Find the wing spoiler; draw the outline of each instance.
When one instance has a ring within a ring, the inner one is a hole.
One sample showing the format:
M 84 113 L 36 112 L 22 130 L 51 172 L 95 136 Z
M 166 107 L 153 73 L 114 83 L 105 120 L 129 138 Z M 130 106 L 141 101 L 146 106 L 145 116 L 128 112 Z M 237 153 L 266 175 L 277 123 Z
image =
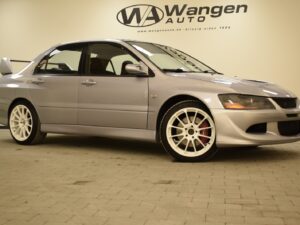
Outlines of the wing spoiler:
M 18 60 L 14 59 L 10 60 L 9 58 L 5 57 L 1 59 L 0 64 L 0 73 L 3 75 L 8 75 L 13 73 L 12 66 L 11 62 L 24 63 L 29 63 L 32 61 L 22 60 Z

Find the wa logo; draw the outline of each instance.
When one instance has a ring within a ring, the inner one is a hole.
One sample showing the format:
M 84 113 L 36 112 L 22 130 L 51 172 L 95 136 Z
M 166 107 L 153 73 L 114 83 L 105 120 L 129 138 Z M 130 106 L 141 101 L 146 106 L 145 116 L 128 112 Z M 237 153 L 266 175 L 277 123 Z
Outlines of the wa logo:
M 159 22 L 163 19 L 164 15 L 164 12 L 159 8 L 155 6 L 151 5 L 142 4 L 140 5 L 133 5 L 125 8 L 119 11 L 117 15 L 117 19 L 121 24 L 132 27 L 145 27 L 153 25 Z

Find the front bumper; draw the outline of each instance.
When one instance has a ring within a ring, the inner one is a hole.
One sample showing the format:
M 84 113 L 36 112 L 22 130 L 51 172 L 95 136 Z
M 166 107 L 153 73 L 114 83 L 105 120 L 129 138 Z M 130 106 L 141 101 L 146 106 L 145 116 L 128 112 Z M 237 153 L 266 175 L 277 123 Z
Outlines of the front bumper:
M 215 109 L 211 111 L 214 117 L 217 132 L 216 143 L 218 147 L 245 146 L 252 146 L 285 143 L 300 141 L 300 129 L 291 135 L 281 135 L 282 133 L 278 125 L 280 122 L 289 121 L 293 121 L 292 123 L 300 124 L 300 108 L 288 109 L 280 109 L 279 108 L 272 110 L 237 110 Z M 264 132 L 248 132 L 250 127 L 257 124 L 264 124 L 266 128 Z

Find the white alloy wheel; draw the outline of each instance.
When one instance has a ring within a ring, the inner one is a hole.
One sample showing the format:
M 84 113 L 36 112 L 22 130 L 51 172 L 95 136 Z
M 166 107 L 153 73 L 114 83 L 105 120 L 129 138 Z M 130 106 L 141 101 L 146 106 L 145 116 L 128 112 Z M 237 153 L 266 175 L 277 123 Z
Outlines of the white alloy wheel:
M 203 110 L 199 108 L 193 107 L 186 107 L 180 109 L 174 113 L 170 118 L 167 123 L 166 130 L 166 137 L 169 144 L 172 149 L 178 154 L 184 157 L 191 158 L 195 158 L 203 155 L 211 149 L 215 143 L 216 131 L 213 119 L 208 113 Z
M 33 119 L 31 111 L 29 110 L 27 106 L 23 105 L 16 105 L 13 109 L 10 116 L 9 123 L 11 133 L 16 140 L 19 141 L 26 141 L 30 136 L 32 132 L 33 126 Z

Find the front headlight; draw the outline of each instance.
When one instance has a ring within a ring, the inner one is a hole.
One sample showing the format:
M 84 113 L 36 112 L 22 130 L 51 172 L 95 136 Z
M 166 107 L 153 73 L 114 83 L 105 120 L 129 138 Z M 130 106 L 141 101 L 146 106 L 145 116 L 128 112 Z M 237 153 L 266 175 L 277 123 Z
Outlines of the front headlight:
M 256 96 L 237 94 L 221 94 L 220 93 L 219 98 L 222 104 L 225 109 L 242 110 L 251 110 L 270 109 L 275 109 L 274 105 L 273 105 L 267 97 Z

